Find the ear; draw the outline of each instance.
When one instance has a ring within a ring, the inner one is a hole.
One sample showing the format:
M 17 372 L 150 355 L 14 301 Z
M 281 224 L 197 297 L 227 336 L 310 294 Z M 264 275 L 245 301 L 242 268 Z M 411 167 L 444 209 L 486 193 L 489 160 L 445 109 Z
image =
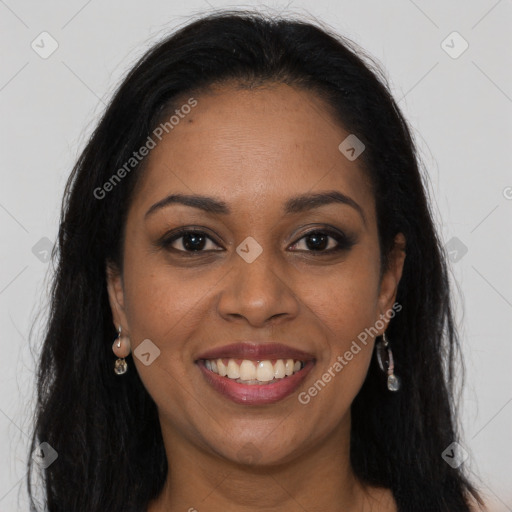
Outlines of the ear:
M 124 292 L 121 272 L 114 264 L 109 262 L 106 266 L 106 276 L 109 301 L 112 313 L 113 321 L 116 330 L 118 330 L 119 325 L 121 325 L 125 333 L 129 334 L 129 328 L 125 312 L 125 307 Z
M 399 233 L 395 236 L 394 245 L 389 255 L 388 262 L 388 266 L 381 279 L 379 290 L 378 305 L 378 316 L 375 321 L 383 319 L 385 326 L 379 330 L 378 336 L 382 335 L 385 331 L 389 322 L 389 311 L 395 311 L 391 308 L 395 302 L 398 285 L 401 278 L 406 254 L 405 250 L 406 246 L 406 241 L 403 233 Z

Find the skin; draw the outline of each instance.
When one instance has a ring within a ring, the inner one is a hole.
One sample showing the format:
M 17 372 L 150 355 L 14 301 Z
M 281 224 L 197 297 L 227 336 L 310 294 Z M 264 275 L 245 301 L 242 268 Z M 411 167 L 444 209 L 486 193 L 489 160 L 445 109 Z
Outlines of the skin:
M 115 267 L 107 266 L 109 296 L 115 326 L 121 325 L 133 351 L 144 339 L 150 339 L 162 352 L 148 367 L 134 356 L 136 369 L 157 406 L 170 470 L 162 494 L 148 506 L 149 512 L 172 511 L 362 511 L 397 511 L 391 491 L 367 486 L 355 478 L 349 462 L 350 406 L 364 381 L 373 352 L 373 338 L 306 406 L 297 401 L 298 393 L 311 387 L 350 347 L 359 334 L 380 319 L 394 304 L 405 257 L 405 238 L 399 233 L 389 267 L 380 280 L 380 259 L 374 196 L 358 160 L 349 161 L 337 148 L 349 133 L 329 116 L 326 105 L 311 92 L 276 84 L 247 91 L 225 85 L 197 96 L 198 104 L 151 152 L 128 213 L 122 275 Z M 314 354 L 317 363 L 297 392 L 275 404 L 263 406 L 238 405 L 218 393 L 207 384 L 195 361 L 204 350 L 243 340 L 280 342 Z M 366 220 L 351 206 L 334 203 L 284 217 L 282 207 L 289 196 L 328 190 L 341 191 L 359 204 Z M 213 214 L 175 203 L 144 217 L 150 207 L 171 193 L 200 194 L 223 199 L 233 211 L 230 215 Z M 354 246 L 330 255 L 321 252 L 338 244 L 329 237 L 329 246 L 316 251 L 306 246 L 308 232 L 328 225 L 356 237 Z M 166 249 L 157 245 L 158 240 L 173 229 L 192 226 L 200 228 L 209 236 L 202 251 L 187 257 L 182 237 Z M 247 236 L 252 236 L 264 250 L 250 265 L 235 250 Z M 254 463 L 241 462 L 239 452 L 250 449 L 254 455 Z M 126 346 L 113 351 L 121 356 Z

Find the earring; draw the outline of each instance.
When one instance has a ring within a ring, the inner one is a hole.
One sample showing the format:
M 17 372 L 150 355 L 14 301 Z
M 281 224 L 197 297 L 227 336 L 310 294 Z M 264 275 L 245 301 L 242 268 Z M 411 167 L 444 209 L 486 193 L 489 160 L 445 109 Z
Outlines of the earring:
M 114 368 L 114 372 L 118 375 L 121 375 L 127 372 L 128 366 L 124 358 L 125 357 L 121 358 L 118 358 L 115 362 Z M 122 340 L 121 331 L 121 326 L 119 326 L 118 333 L 118 335 L 115 341 L 114 340 L 114 344 L 119 350 L 121 347 L 121 338 Z
M 395 392 L 399 390 L 401 385 L 399 377 L 394 374 L 394 361 L 390 345 L 385 333 L 383 333 L 382 340 L 376 344 L 376 353 L 378 364 L 383 372 L 387 373 L 387 386 L 388 390 Z

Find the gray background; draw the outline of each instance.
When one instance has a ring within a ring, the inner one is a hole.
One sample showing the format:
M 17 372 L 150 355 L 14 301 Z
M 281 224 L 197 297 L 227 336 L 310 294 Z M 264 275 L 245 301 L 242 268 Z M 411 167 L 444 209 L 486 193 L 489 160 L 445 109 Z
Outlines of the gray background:
M 467 382 L 461 401 L 464 438 L 458 440 L 470 456 L 464 463 L 479 481 L 493 511 L 512 511 L 512 478 L 510 474 L 512 455 L 512 354 L 510 328 L 512 313 L 511 229 L 512 225 L 511 119 L 512 105 L 511 60 L 512 4 L 510 0 L 461 2 L 396 0 L 385 2 L 369 1 L 316 0 L 266 3 L 267 10 L 316 16 L 363 47 L 383 65 L 394 95 L 411 124 L 431 181 L 430 189 L 440 233 L 450 252 L 454 293 L 467 370 Z M 30 327 L 46 303 L 49 266 L 45 259 L 57 232 L 59 208 L 65 180 L 104 107 L 125 72 L 146 49 L 171 29 L 212 8 L 243 5 L 192 0 L 115 1 L 31 2 L 0 0 L 0 109 L 1 150 L 0 236 L 0 512 L 25 510 L 25 462 L 33 399 L 34 358 L 39 348 L 41 319 L 35 325 L 33 354 L 28 341 Z M 49 36 L 39 36 L 46 30 L 58 44 L 57 51 L 44 59 L 30 46 L 34 40 L 40 53 L 51 49 Z M 470 46 L 461 54 L 463 40 L 449 35 L 456 30 Z M 243 4 L 265 9 L 259 2 Z

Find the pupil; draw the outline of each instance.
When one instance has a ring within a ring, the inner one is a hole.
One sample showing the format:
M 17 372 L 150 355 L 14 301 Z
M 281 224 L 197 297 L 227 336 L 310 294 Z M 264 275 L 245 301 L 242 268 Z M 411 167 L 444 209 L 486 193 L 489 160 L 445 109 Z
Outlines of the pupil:
M 188 250 L 200 250 L 204 248 L 205 242 L 205 238 L 199 234 L 195 233 L 190 233 L 185 235 L 184 234 L 183 243 L 184 247 Z
M 307 240 L 307 244 L 308 248 L 313 250 L 324 249 L 327 247 L 328 243 L 328 236 L 324 234 L 319 234 L 315 233 L 308 236 L 306 240 Z M 313 240 L 313 244 L 309 243 L 310 240 Z

